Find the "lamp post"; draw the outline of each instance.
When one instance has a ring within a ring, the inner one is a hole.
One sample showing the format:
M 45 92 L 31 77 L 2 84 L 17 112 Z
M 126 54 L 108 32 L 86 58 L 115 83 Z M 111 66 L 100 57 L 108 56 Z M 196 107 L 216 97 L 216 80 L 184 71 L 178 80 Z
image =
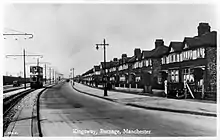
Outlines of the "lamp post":
M 105 38 L 103 41 L 103 44 L 96 44 L 96 48 L 98 51 L 99 47 L 99 46 L 103 46 L 104 50 L 104 96 L 108 96 L 107 91 L 107 82 L 106 69 L 106 46 L 110 45 L 108 44 L 106 44 Z

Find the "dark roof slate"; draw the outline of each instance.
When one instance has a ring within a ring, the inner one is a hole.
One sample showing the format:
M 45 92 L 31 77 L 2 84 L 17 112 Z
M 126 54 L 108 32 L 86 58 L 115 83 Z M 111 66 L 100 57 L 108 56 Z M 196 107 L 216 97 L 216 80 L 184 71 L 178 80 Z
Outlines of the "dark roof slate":
M 202 46 L 209 46 L 216 47 L 217 45 L 217 33 L 216 31 L 212 31 L 212 32 L 207 33 L 201 36 L 189 37 L 185 37 L 183 42 L 188 44 L 189 48 L 197 47 Z
M 174 52 L 178 52 L 183 50 L 184 45 L 183 42 L 171 42 L 169 46 L 171 48 L 173 48 Z
M 165 54 L 169 52 L 169 47 L 168 47 L 164 45 L 160 46 L 159 46 L 152 50 L 148 51 L 143 51 L 142 53 L 144 54 L 142 54 L 144 58 L 158 58 Z

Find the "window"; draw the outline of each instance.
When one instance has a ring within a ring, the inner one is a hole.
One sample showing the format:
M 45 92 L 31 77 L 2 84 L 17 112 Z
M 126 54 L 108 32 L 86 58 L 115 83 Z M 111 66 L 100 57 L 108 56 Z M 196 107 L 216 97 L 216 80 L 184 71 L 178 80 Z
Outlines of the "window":
M 146 61 L 144 60 L 142 62 L 144 67 L 145 65 L 146 67 Z
M 177 54 L 177 62 L 181 61 L 180 60 L 180 56 L 181 55 Z
M 161 58 L 162 64 L 166 64 L 166 57 L 163 57 Z
M 152 62 L 150 58 L 149 61 L 149 66 L 152 66 Z
M 111 81 L 115 81 L 115 77 L 111 77 L 110 80 Z
M 197 58 L 200 58 L 200 52 L 198 48 L 197 51 Z
M 142 62 L 141 61 L 138 62 L 139 64 L 140 69 L 142 66 Z
M 170 70 L 169 72 L 169 76 L 170 82 L 175 83 L 179 82 L 179 70 Z
M 193 57 L 193 51 L 191 50 L 188 52 L 190 53 L 189 58 L 191 61 Z
M 200 48 L 200 51 L 202 58 L 205 58 L 205 49 L 204 48 Z
M 173 62 L 176 62 L 176 54 L 173 54 Z
M 186 81 L 192 83 L 190 82 L 194 82 L 194 80 L 193 69 L 187 68 L 185 69 L 183 69 L 182 75 L 183 79 L 182 77 L 184 83 L 185 80 Z
M 169 64 L 170 63 L 169 58 L 169 54 L 166 58 L 167 64 Z
M 141 77 L 136 77 L 135 80 L 137 82 L 139 82 L 141 79 Z
M 200 58 L 205 58 L 205 49 L 204 48 L 200 48 L 198 49 L 197 50 L 197 57 Z
M 193 60 L 197 59 L 197 57 L 196 50 L 193 50 Z
M 149 60 L 146 60 L 146 66 L 149 66 Z
M 172 63 L 172 54 L 170 54 L 169 57 L 170 63 Z
M 180 56 L 180 62 L 184 61 L 183 60 L 183 53 L 181 53 Z
M 120 81 L 125 81 L 125 76 L 121 76 L 123 77 L 120 77 Z

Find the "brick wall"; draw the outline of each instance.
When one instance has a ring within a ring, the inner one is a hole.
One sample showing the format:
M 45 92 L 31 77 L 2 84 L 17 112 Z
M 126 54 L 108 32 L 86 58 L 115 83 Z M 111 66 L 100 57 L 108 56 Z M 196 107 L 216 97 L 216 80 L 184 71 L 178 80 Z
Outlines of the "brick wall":
M 207 47 L 206 53 L 207 65 L 207 80 L 210 85 L 212 85 L 216 86 L 216 82 L 217 82 L 216 78 L 216 74 L 217 70 L 216 71 L 217 65 L 217 60 L 216 62 L 217 54 L 217 49 L 213 47 Z
M 159 75 L 160 77 L 161 63 L 161 59 L 159 58 L 156 58 L 152 59 L 152 78 L 151 76 L 152 80 L 151 78 L 152 81 L 153 86 L 152 84 L 153 88 L 155 86 L 157 86 Z
M 217 85 L 217 81 L 216 77 L 217 69 L 216 70 L 217 66 L 217 60 L 216 62 L 217 54 L 217 48 L 213 47 L 207 47 L 206 52 L 207 68 L 206 77 L 207 75 L 205 83 L 206 84 L 205 88 L 207 92 L 208 90 L 207 94 L 211 93 L 213 95 L 207 95 L 210 96 L 215 96 L 216 98 L 217 87 L 216 89 Z

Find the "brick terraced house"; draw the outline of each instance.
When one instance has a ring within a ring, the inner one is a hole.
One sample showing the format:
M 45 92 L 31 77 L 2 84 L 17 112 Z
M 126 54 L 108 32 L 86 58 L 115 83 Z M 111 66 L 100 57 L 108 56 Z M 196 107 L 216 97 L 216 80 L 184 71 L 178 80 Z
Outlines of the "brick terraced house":
M 168 87 L 169 91 L 176 91 L 174 92 L 183 91 L 184 87 L 188 86 L 188 90 L 193 94 L 195 98 L 209 98 L 216 99 L 216 94 L 217 90 L 216 83 L 216 68 L 217 46 L 217 32 L 209 30 L 211 29 L 208 23 L 199 23 L 198 30 L 198 35 L 193 37 L 185 37 L 183 41 L 171 41 L 169 46 L 164 45 L 164 41 L 161 39 L 156 39 L 155 44 L 155 48 L 152 50 L 145 50 L 141 51 L 138 47 L 134 49 L 134 55 L 128 58 L 126 54 L 122 54 L 120 59 L 115 58 L 111 61 L 106 63 L 106 70 L 108 82 L 114 87 L 135 88 L 142 88 L 144 92 L 151 93 L 152 89 L 164 89 L 164 81 L 167 80 L 168 82 Z M 88 71 L 82 75 L 87 83 L 95 81 L 94 75 L 99 78 L 103 77 L 103 72 L 104 64 L 102 61 L 98 70 L 99 74 L 95 68 Z M 100 79 L 98 83 L 96 79 L 96 84 L 101 84 Z
M 161 58 L 162 62 L 162 73 L 166 73 L 167 77 L 162 77 L 167 80 L 170 84 L 179 89 L 183 89 L 183 82 L 185 81 L 187 82 L 195 97 L 196 98 L 202 98 L 205 96 L 208 98 L 216 98 L 216 68 L 217 46 L 217 31 L 210 31 L 210 27 L 208 23 L 200 23 L 198 27 L 198 36 L 192 37 L 185 37 L 183 42 L 171 42 L 169 48 L 170 46 L 170 51 L 168 55 L 166 55 Z

